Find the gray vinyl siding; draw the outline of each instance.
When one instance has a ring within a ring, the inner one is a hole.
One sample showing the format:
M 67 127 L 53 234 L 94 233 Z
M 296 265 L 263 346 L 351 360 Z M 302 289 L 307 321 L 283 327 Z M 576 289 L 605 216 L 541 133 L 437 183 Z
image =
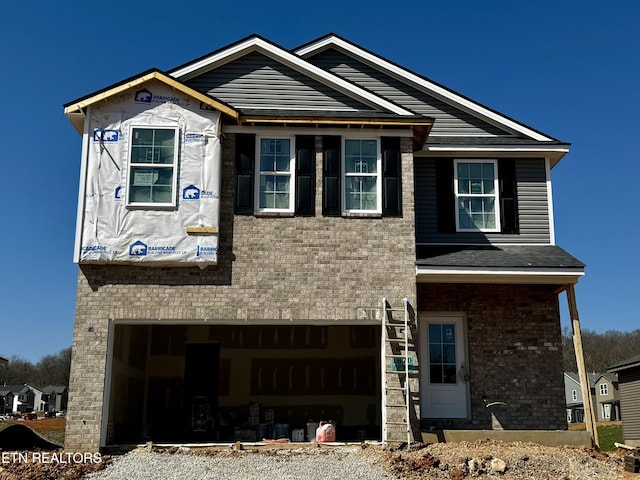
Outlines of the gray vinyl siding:
M 400 105 L 416 113 L 434 117 L 435 122 L 430 136 L 481 135 L 512 135 L 492 125 L 448 104 L 441 100 L 422 91 L 367 64 L 361 62 L 335 49 L 329 49 L 320 52 L 307 59 L 312 63 Z
M 640 439 L 640 367 L 618 372 L 620 397 L 620 402 L 623 431 L 623 436 L 625 441 L 633 440 L 639 443 Z
M 258 52 L 253 52 L 194 78 L 186 82 L 189 87 L 212 96 L 237 108 L 276 109 L 297 110 L 295 109 L 338 111 L 372 111 L 371 107 L 365 105 L 313 79 Z
M 436 170 L 435 166 L 437 161 L 453 161 L 453 159 L 415 158 L 415 199 L 416 221 L 416 243 L 428 243 L 445 244 L 449 243 L 472 244 L 497 243 L 511 244 L 526 243 L 550 244 L 550 226 L 545 163 L 543 159 L 516 159 L 515 167 L 518 208 L 519 234 L 510 234 L 475 232 L 438 233 L 436 182 Z

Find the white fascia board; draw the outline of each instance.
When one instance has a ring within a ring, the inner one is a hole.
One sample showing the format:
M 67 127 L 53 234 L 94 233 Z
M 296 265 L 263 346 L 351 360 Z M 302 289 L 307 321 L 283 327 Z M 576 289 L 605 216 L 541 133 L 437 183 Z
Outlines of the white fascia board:
M 411 138 L 413 134 L 412 130 L 397 129 L 361 128 L 356 129 L 326 127 L 321 130 L 323 135 L 333 135 L 340 136 L 347 135 L 355 137 L 382 137 L 386 136 L 397 137 Z M 223 125 L 222 129 L 227 133 L 275 133 L 282 134 L 282 128 L 277 127 L 261 126 Z M 289 129 L 296 135 L 318 135 L 318 129 L 310 127 L 294 127 Z
M 82 137 L 82 145 L 79 184 L 76 223 L 76 228 L 74 245 L 73 262 L 79 264 L 82 242 L 82 235 L 83 229 L 86 194 L 86 178 L 87 174 L 90 138 L 89 137 L 89 130 L 91 107 L 88 105 L 86 114 L 84 118 L 84 125 Z
M 570 271 L 537 270 L 533 269 L 525 271 L 519 270 L 497 269 L 474 270 L 468 269 L 442 269 L 416 266 L 416 283 L 468 283 L 491 284 L 576 284 L 580 277 L 584 276 L 584 272 L 576 270 Z
M 550 169 L 554 167 L 569 151 L 568 147 L 561 146 L 553 147 L 546 145 L 509 146 L 463 145 L 432 145 L 426 144 L 422 151 L 414 152 L 414 158 L 426 157 L 433 155 L 441 155 L 445 153 L 468 156 L 480 154 L 494 154 L 498 156 L 513 155 L 523 156 L 540 155 L 544 155 L 550 162 Z
M 218 63 L 237 58 L 252 50 L 258 50 L 274 59 L 308 75 L 336 89 L 388 110 L 399 115 L 415 115 L 414 113 L 384 99 L 308 62 L 302 58 L 261 39 L 254 37 L 185 67 L 170 74 L 173 78 L 181 78 L 199 70 L 214 66 Z
M 318 42 L 299 49 L 295 53 L 301 56 L 332 46 L 336 46 L 352 53 L 369 62 L 377 65 L 395 75 L 403 78 L 415 84 L 432 92 L 440 97 L 455 103 L 464 108 L 502 125 L 507 128 L 539 141 L 553 141 L 554 139 L 546 136 L 487 108 L 423 78 L 407 70 L 387 61 L 337 37 L 331 36 Z

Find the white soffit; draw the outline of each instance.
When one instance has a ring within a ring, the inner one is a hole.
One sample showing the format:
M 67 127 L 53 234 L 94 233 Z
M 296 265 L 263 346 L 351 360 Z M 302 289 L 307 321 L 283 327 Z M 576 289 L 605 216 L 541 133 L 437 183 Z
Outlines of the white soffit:
M 430 267 L 416 266 L 416 283 L 463 283 L 496 284 L 576 284 L 580 278 L 585 275 L 583 271 L 535 270 L 530 271 L 497 269 L 471 270 L 459 269 L 441 269 Z
M 437 96 L 456 104 L 465 109 L 476 113 L 511 130 L 518 132 L 538 141 L 554 141 L 556 140 L 487 108 L 448 89 L 434 83 L 416 74 L 367 51 L 341 38 L 332 35 L 324 38 L 315 43 L 307 45 L 295 51 L 296 54 L 304 57 L 315 52 L 335 46 L 351 53 L 359 57 L 369 63 L 374 64 L 389 72 L 431 92 Z
M 302 58 L 258 37 L 251 37 L 226 49 L 212 54 L 176 70 L 171 71 L 170 75 L 183 81 L 192 78 L 201 72 L 209 70 L 235 59 L 239 58 L 252 51 L 258 51 L 303 73 L 337 90 L 358 98 L 399 115 L 415 115 L 415 113 L 359 87 L 339 77 L 308 62 Z

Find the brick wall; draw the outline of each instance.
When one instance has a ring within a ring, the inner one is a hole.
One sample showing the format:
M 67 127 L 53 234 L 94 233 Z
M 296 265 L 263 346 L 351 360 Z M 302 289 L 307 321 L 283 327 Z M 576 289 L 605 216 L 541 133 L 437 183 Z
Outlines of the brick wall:
M 567 429 L 562 365 L 561 332 L 558 298 L 553 286 L 505 285 L 466 285 L 418 284 L 418 307 L 420 312 L 466 312 L 471 399 L 471 420 L 444 421 L 440 420 L 427 420 L 427 426 L 484 429 L 498 428 L 511 429 Z M 486 403 L 505 402 L 506 404 L 487 408 Z
M 322 217 L 320 207 L 322 188 L 322 152 L 317 153 L 316 216 L 280 218 L 233 215 L 235 136 L 227 133 L 223 142 L 222 189 L 218 266 L 205 269 L 134 266 L 83 265 L 79 272 L 67 429 L 65 448 L 77 451 L 99 449 L 110 319 L 133 321 L 207 321 L 211 323 L 235 320 L 245 320 L 256 323 L 290 320 L 294 321 L 335 320 L 347 323 L 357 320 L 358 307 L 378 307 L 384 296 L 394 305 L 399 307 L 404 296 L 415 302 L 415 253 L 413 187 L 413 165 L 410 138 L 402 139 L 402 218 L 346 218 Z M 321 147 L 321 137 L 317 137 L 316 144 Z

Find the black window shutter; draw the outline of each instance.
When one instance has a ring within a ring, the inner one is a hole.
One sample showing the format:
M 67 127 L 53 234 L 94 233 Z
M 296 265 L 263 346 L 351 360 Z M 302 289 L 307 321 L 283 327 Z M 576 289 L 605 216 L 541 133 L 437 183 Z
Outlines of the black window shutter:
M 323 142 L 323 215 L 328 216 L 337 216 L 341 215 L 341 137 L 337 136 L 324 136 Z
M 399 216 L 401 213 L 401 167 L 400 144 L 400 139 L 392 137 L 382 137 L 381 143 L 382 145 L 382 210 L 383 215 L 392 216 Z
M 453 189 L 453 183 L 454 175 L 452 159 L 435 159 L 436 181 L 437 221 L 439 233 L 452 233 L 456 231 L 455 207 L 455 197 Z
M 255 135 L 251 134 L 237 134 L 236 139 L 236 187 L 235 210 L 235 214 L 253 214 L 254 208 L 253 202 L 254 192 L 254 174 L 255 152 Z
M 296 194 L 295 213 L 299 215 L 313 216 L 315 212 L 315 137 L 311 136 L 296 136 Z
M 515 168 L 515 160 L 511 159 L 498 159 L 498 165 L 500 208 L 501 233 L 506 234 L 518 234 L 519 232 L 517 205 L 517 194 Z

